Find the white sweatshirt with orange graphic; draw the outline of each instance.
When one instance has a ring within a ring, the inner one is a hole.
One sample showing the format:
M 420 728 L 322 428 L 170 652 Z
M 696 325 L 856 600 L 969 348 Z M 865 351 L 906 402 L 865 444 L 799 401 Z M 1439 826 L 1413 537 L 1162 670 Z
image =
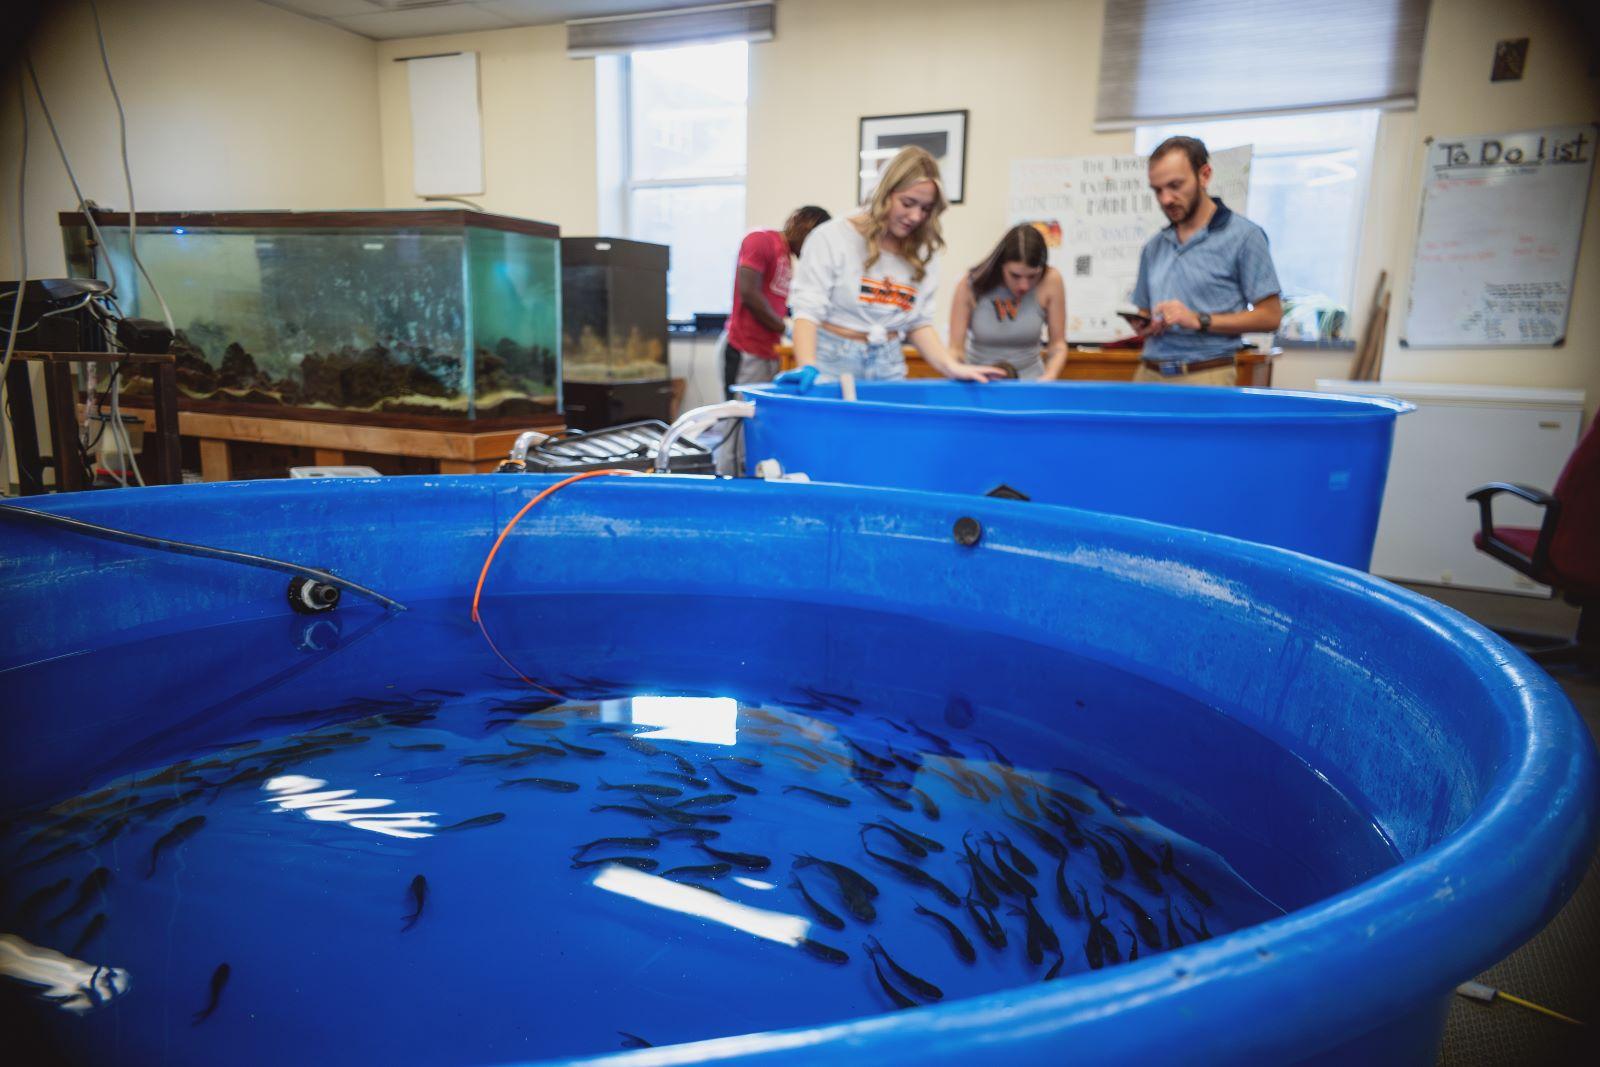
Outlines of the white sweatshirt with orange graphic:
M 892 332 L 904 337 L 921 326 L 931 325 L 932 303 L 937 284 L 937 256 L 929 265 L 921 281 L 913 281 L 913 266 L 899 255 L 882 250 L 869 272 L 864 267 L 867 250 L 866 241 L 847 218 L 835 218 L 813 230 L 804 244 L 790 291 L 790 305 L 794 318 L 832 325 L 868 334 L 869 340 L 881 344 Z

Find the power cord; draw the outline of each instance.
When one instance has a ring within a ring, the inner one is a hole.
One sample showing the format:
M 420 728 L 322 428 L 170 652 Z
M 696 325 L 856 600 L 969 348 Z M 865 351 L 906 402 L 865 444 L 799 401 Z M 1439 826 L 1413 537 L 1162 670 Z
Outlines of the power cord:
M 21 111 L 21 149 L 19 162 L 17 227 L 19 251 L 19 276 L 17 294 L 13 305 L 10 329 L 7 333 L 3 357 L 0 357 L 0 423 L 4 423 L 8 407 L 4 402 L 5 392 L 11 361 L 15 350 L 27 282 L 27 267 L 25 193 L 27 168 L 28 126 L 26 87 L 18 70 L 18 98 Z M 0 471 L 6 471 L 5 457 L 11 434 L 10 426 L 0 424 Z
M 95 26 L 99 48 L 108 82 L 117 110 L 119 122 L 121 156 L 128 197 L 130 255 L 139 273 L 145 280 L 159 304 L 168 329 L 176 336 L 176 329 L 171 311 L 138 255 L 136 247 L 136 210 L 127 145 L 127 127 L 124 109 L 112 73 L 100 18 L 95 0 L 89 0 Z

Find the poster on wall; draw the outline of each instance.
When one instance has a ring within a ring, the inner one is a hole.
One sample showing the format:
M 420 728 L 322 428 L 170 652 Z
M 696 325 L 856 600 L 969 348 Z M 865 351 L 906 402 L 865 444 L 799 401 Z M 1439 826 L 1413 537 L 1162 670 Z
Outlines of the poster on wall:
M 963 204 L 968 111 L 959 110 L 947 112 L 864 117 L 860 119 L 858 137 L 857 204 L 865 204 L 876 188 L 881 170 L 899 151 L 909 145 L 916 145 L 928 151 L 938 163 L 946 197 L 953 204 Z
M 1402 345 L 1414 347 L 1548 347 L 1564 343 L 1598 130 L 1589 124 L 1509 134 L 1430 138 L 1424 163 L 1424 192 Z
M 1116 313 L 1133 309 L 1131 298 L 1143 245 L 1168 223 L 1147 184 L 1147 156 L 1130 154 L 1013 160 L 1007 222 L 1031 222 L 1045 237 L 1051 264 L 1062 273 L 1067 289 L 1067 336 L 1072 343 L 1103 343 L 1132 336 L 1132 328 Z M 1213 176 L 1208 190 L 1238 212 L 1247 214 L 1251 145 L 1212 152 Z

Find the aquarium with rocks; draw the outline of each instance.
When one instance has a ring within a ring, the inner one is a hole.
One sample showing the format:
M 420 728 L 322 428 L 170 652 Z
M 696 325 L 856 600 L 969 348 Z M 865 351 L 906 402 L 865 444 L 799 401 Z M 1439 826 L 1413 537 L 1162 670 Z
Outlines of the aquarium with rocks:
M 466 210 L 158 213 L 139 215 L 134 239 L 142 272 L 131 258 L 127 215 L 97 213 L 99 242 L 80 212 L 60 216 L 71 272 L 114 282 L 117 302 L 126 315 L 160 320 L 164 311 L 149 282 L 153 280 L 175 323 L 179 391 L 192 407 L 297 417 L 313 412 L 336 413 L 351 421 L 422 417 L 423 423 L 522 418 L 556 411 L 560 395 L 560 231 L 551 224 Z
M 583 382 L 663 381 L 669 378 L 667 348 L 667 278 L 670 250 L 664 245 L 605 237 L 566 237 L 561 240 L 564 374 L 567 381 Z

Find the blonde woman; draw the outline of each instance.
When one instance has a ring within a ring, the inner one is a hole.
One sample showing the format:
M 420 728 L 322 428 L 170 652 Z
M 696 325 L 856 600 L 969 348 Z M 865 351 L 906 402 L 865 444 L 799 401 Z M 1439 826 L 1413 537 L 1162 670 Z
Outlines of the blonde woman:
M 999 368 L 964 364 L 949 355 L 932 324 L 931 311 L 937 280 L 934 258 L 944 244 L 938 219 L 947 207 L 936 160 L 924 149 L 908 145 L 884 167 L 877 189 L 861 213 L 817 226 L 804 245 L 790 293 L 797 372 L 803 389 L 818 376 L 833 378 L 847 372 L 862 380 L 899 380 L 907 375 L 901 342 L 910 343 L 928 363 L 949 378 L 984 381 L 1003 375 Z

